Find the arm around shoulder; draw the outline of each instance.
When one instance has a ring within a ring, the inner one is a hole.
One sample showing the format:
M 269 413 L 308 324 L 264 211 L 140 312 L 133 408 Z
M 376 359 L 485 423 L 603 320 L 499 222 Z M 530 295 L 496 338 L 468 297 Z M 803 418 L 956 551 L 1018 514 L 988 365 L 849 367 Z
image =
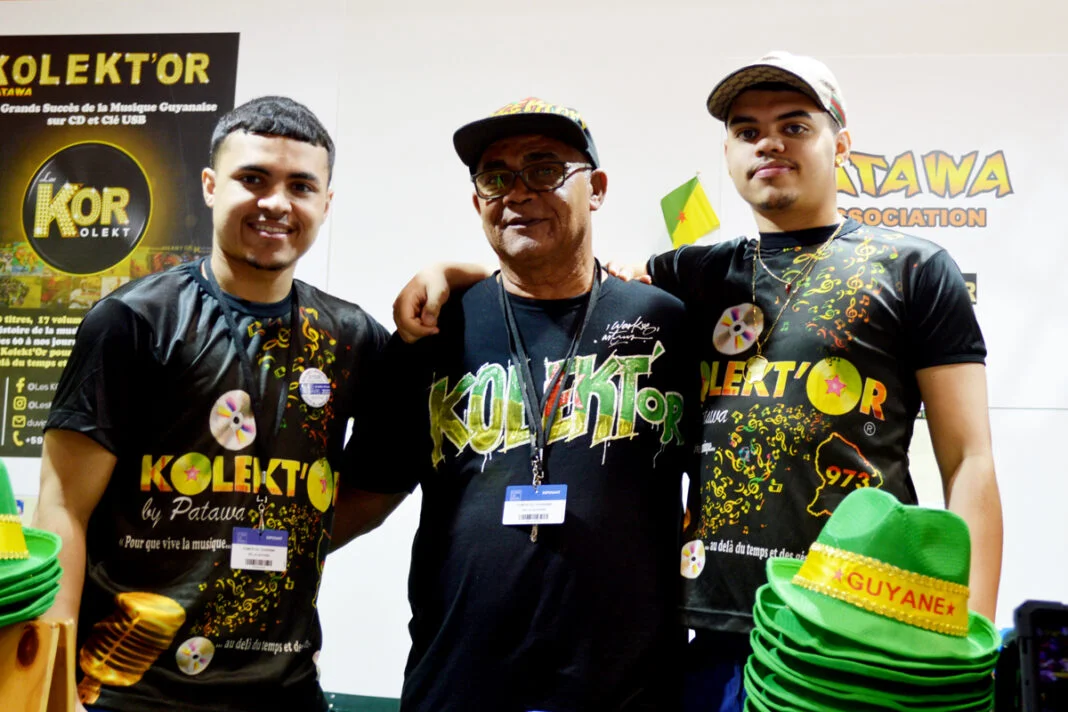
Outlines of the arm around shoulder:
M 437 319 L 452 290 L 466 288 L 491 275 L 493 271 L 482 265 L 471 263 L 437 263 L 420 271 L 403 287 L 393 303 L 393 314 L 398 333 L 405 342 L 413 343 L 421 338 L 437 333 Z
M 652 280 L 648 268 L 648 263 L 624 263 L 611 260 L 605 263 L 604 268 L 608 273 L 624 281 L 638 281 L 647 284 L 651 284 Z

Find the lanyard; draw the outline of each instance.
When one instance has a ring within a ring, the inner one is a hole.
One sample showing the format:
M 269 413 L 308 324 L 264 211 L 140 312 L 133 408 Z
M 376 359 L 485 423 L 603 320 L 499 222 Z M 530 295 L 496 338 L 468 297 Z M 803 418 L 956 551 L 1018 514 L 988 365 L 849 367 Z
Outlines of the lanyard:
M 497 278 L 499 299 L 509 334 L 510 355 L 522 383 L 522 398 L 531 435 L 531 460 L 532 482 L 535 491 L 542 483 L 546 475 L 544 455 L 548 437 L 554 422 L 563 389 L 562 382 L 572 367 L 579 344 L 588 325 L 598 299 L 601 285 L 601 267 L 595 259 L 593 281 L 581 324 L 574 332 L 564 361 L 544 392 L 546 396 L 552 399 L 547 412 L 543 416 L 537 408 L 542 402 L 530 368 L 529 359 L 515 317 L 512 305 L 499 273 Z M 537 541 L 538 526 L 534 524 L 531 533 L 531 541 Z
M 243 377 L 247 384 L 251 407 L 256 421 L 257 433 L 254 443 L 254 451 L 261 470 L 261 476 L 265 483 L 267 462 L 264 462 L 268 440 L 274 438 L 280 430 L 288 389 L 288 382 L 297 354 L 297 345 L 299 330 L 299 303 L 295 286 L 290 296 L 291 304 L 290 336 L 285 373 L 286 382 L 281 385 L 273 428 L 267 433 L 259 433 L 259 428 L 265 421 L 263 410 L 264 392 L 259 381 L 254 376 L 251 360 L 246 349 L 243 345 L 243 338 L 232 310 L 217 282 L 210 264 L 210 259 L 203 259 L 203 266 L 212 294 L 219 304 L 229 329 L 232 342 L 238 358 Z

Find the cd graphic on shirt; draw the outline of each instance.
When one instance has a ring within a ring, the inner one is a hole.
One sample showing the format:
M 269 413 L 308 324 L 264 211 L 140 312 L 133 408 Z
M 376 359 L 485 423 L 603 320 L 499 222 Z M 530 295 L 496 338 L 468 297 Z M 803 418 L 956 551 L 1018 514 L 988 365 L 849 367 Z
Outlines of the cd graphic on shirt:
M 180 645 L 175 656 L 179 670 L 189 676 L 197 675 L 208 667 L 214 655 L 215 647 L 211 640 L 203 637 L 195 637 L 187 640 Z
M 748 350 L 762 333 L 764 326 L 764 317 L 761 309 L 753 304 L 741 304 L 726 309 L 716 324 L 713 331 L 713 342 L 716 349 L 721 353 L 727 355 L 736 355 Z
M 687 543 L 682 549 L 681 568 L 681 575 L 688 579 L 696 579 L 701 573 L 705 564 L 706 556 L 705 546 L 703 540 L 695 540 Z
M 249 394 L 240 390 L 234 390 L 226 393 L 217 400 L 212 409 L 209 420 L 212 434 L 220 445 L 229 450 L 240 450 L 252 444 L 256 436 L 256 421 L 251 409 L 251 400 Z

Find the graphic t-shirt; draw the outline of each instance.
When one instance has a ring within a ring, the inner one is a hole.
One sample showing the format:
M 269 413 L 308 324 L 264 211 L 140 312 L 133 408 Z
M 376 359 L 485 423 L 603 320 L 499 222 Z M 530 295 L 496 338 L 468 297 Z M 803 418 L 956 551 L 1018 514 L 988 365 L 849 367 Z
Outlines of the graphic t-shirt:
M 508 486 L 531 486 L 531 436 L 495 279 L 479 282 L 443 310 L 440 334 L 408 347 L 395 338 L 387 348 L 391 391 L 381 423 L 391 429 L 371 446 L 386 454 L 379 468 L 360 468 L 358 486 L 383 493 L 422 487 L 421 519 L 413 548 L 409 586 L 412 643 L 401 700 L 404 712 L 670 710 L 676 689 L 673 656 L 683 630 L 677 619 L 681 473 L 692 446 L 684 410 L 690 408 L 697 388 L 682 304 L 660 290 L 607 278 L 565 380 L 546 452 L 547 476 L 539 491 L 567 485 L 565 522 L 540 525 L 536 543 L 531 541 L 531 526 L 502 524 Z M 510 298 L 539 392 L 556 374 L 585 313 L 587 296 L 562 301 Z
M 908 467 L 908 448 L 921 402 L 915 371 L 932 366 L 985 360 L 985 348 L 963 278 L 947 253 L 931 242 L 848 220 L 832 243 L 819 249 L 834 228 L 763 236 L 760 247 L 765 267 L 756 263 L 756 299 L 753 293 L 755 241 L 738 238 L 712 246 L 691 246 L 654 258 L 649 265 L 656 285 L 682 298 L 691 311 L 700 311 L 703 440 L 699 478 L 691 484 L 683 540 L 684 616 L 690 627 L 744 632 L 751 628 L 755 590 L 766 581 L 765 562 L 770 556 L 801 558 L 843 496 L 860 487 L 881 487 L 908 504 L 917 502 Z M 745 365 L 759 350 L 769 362 L 763 376 L 748 383 Z
M 92 704 L 114 710 L 209 710 L 320 709 L 321 699 L 313 656 L 322 645 L 316 598 L 331 531 L 346 424 L 354 416 L 387 332 L 361 309 L 297 281 L 288 299 L 276 304 L 253 304 L 219 293 L 231 308 L 256 385 L 249 383 L 221 305 L 200 272 L 200 261 L 138 280 L 100 301 L 84 318 L 45 427 L 84 432 L 118 458 L 105 493 L 90 519 L 87 534 L 87 566 L 78 630 L 79 692 Z M 294 306 L 299 307 L 299 325 L 291 325 Z M 259 415 L 252 401 L 261 392 Z

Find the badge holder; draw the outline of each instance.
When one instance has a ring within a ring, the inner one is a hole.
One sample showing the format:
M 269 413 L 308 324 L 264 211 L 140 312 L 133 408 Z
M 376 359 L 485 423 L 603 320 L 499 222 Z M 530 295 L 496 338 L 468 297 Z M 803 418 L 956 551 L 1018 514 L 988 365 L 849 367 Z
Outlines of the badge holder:
M 518 525 L 536 526 L 540 524 L 547 525 L 561 524 L 565 521 L 566 510 L 567 484 L 543 485 L 539 487 L 529 486 L 507 486 L 502 521 L 505 526 Z
M 599 262 L 594 260 L 593 280 L 581 323 L 572 335 L 570 345 L 559 369 L 545 389 L 545 409 L 541 408 L 542 403 L 530 369 L 530 363 L 511 303 L 499 272 L 497 274 L 497 286 L 500 305 L 509 336 L 510 357 L 521 380 L 524 410 L 531 436 L 531 485 L 525 487 L 515 486 L 507 487 L 502 518 L 503 525 L 530 525 L 530 542 L 536 544 L 541 524 L 554 525 L 563 523 L 566 512 L 567 485 L 558 485 L 542 490 L 546 477 L 546 449 L 567 376 L 571 371 L 580 344 L 598 300 L 601 284 L 601 270 Z
M 267 499 L 265 496 L 256 496 L 259 503 L 259 522 L 254 528 L 234 527 L 231 550 L 231 568 L 235 570 L 249 570 L 279 572 L 285 572 L 287 565 L 288 543 L 288 531 L 268 529 L 265 524 L 265 511 Z

